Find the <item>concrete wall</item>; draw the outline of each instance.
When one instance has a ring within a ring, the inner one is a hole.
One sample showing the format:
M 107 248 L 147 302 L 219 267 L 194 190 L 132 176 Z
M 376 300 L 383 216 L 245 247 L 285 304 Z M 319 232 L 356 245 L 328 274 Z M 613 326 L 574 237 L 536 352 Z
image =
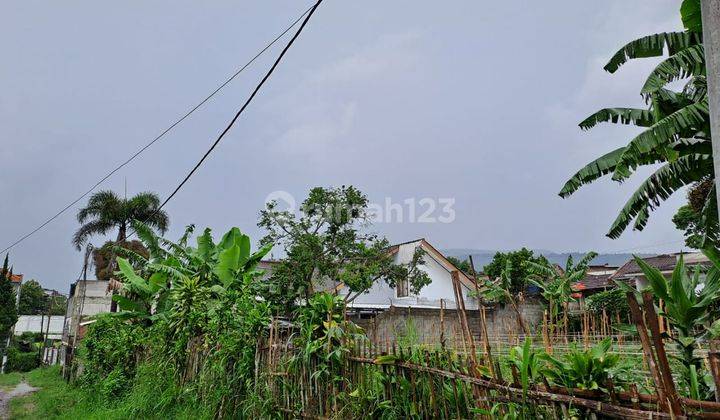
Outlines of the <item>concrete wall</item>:
M 351 320 L 364 328 L 369 338 L 373 341 L 379 343 L 401 341 L 405 340 L 427 344 L 440 344 L 442 325 L 447 346 L 462 347 L 462 334 L 457 311 L 453 309 L 444 310 L 444 322 L 440 322 L 440 310 L 428 308 L 408 308 L 392 307 L 386 310 L 379 310 L 373 315 L 366 311 L 361 315 L 355 313 L 350 315 Z M 486 308 L 486 316 L 488 335 L 493 339 L 506 340 L 508 336 L 517 337 L 522 334 L 522 329 L 518 326 L 516 314 L 509 305 Z M 540 301 L 527 301 L 519 307 L 525 322 L 533 332 L 538 329 L 541 323 L 544 306 Z M 480 315 L 477 310 L 466 310 L 468 321 L 473 336 L 477 339 L 481 338 Z
M 70 337 L 74 336 L 80 322 L 100 313 L 110 312 L 111 304 L 111 295 L 107 293 L 108 281 L 86 280 L 77 281 L 72 294 L 68 299 L 68 303 L 63 337 L 63 341 L 67 342 Z
M 45 333 L 48 327 L 48 317 L 43 317 L 40 315 L 20 315 L 14 329 L 14 334 L 18 336 L 25 332 L 40 332 Z M 49 339 L 60 339 L 63 332 L 64 316 L 51 316 L 49 326 Z

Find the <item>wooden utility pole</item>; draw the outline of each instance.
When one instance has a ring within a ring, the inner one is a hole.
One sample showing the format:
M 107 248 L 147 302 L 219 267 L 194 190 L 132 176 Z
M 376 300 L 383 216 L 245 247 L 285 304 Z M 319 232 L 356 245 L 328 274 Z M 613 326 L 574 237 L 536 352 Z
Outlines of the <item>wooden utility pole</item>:
M 703 43 L 705 55 L 708 90 L 708 101 L 710 113 L 710 123 L 712 138 L 712 142 L 714 169 L 714 174 L 720 174 L 720 0 L 701 0 L 701 7 L 703 31 Z M 715 181 L 716 190 L 720 191 L 720 177 L 716 176 Z M 717 194 L 718 209 L 720 209 L 720 194 Z

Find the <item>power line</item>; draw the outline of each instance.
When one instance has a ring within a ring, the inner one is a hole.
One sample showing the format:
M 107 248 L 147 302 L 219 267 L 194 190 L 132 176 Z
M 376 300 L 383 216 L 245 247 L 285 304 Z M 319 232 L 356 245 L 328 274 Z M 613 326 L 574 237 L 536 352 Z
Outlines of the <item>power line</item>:
M 212 98 L 233 80 L 294 27 L 317 5 L 308 8 L 277 36 L 246 63 L 197 104 L 188 111 L 148 143 L 142 147 L 127 159 L 104 176 L 85 192 L 35 228 L 12 243 L 3 249 L 0 253 L 4 253 L 22 242 L 49 224 L 93 191 L 105 181 L 121 169 L 130 163 L 147 149 L 162 138 Z
M 214 142 L 201 158 L 169 196 L 165 200 L 148 218 L 150 218 L 159 211 L 170 201 L 195 173 L 224 137 L 247 107 L 252 101 L 262 87 L 272 74 L 288 50 L 299 36 L 314 13 L 323 0 L 318 0 L 311 8 L 309 12 L 296 32 L 281 52 L 271 67 L 239 110 L 220 134 Z M 135 232 L 132 232 L 128 237 L 132 236 Z

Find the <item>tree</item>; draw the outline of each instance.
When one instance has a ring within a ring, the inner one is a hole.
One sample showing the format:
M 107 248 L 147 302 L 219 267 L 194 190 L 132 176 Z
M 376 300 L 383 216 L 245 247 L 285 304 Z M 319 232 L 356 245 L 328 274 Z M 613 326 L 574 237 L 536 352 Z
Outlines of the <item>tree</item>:
M 16 295 L 13 287 L 11 283 L 12 269 L 8 269 L 9 259 L 7 253 L 0 273 L 0 361 L 4 360 L 4 355 L 7 342 L 11 329 L 16 323 L 18 318 L 16 306 Z
M 460 260 L 459 258 L 451 256 L 448 256 L 447 259 L 456 267 L 460 270 L 467 274 L 472 274 L 473 270 L 471 268 L 470 264 L 469 259 Z
M 54 295 L 49 297 L 50 313 L 51 316 L 60 316 L 66 314 L 67 306 L 67 297 L 63 295 Z
M 716 219 L 708 220 L 704 220 L 703 215 L 703 209 L 707 201 L 708 197 L 713 191 L 713 179 L 709 176 L 708 178 L 696 183 L 689 189 L 687 194 L 688 204 L 681 206 L 673 217 L 673 222 L 678 229 L 684 231 L 685 240 L 685 244 L 691 248 L 700 249 L 718 243 L 718 233 L 720 230 Z
M 141 241 L 135 240 L 118 243 L 111 241 L 107 241 L 102 247 L 94 249 L 92 253 L 95 270 L 96 280 L 109 280 L 113 275 L 115 264 L 111 264 L 113 258 L 115 258 L 120 252 L 117 247 L 133 252 L 147 258 L 149 257 L 149 251 L 143 245 Z
M 18 310 L 18 315 L 33 315 L 46 314 L 49 302 L 49 298 L 40 284 L 33 279 L 22 284 L 20 291 L 20 296 Z
M 713 265 L 706 274 L 702 275 L 700 266 L 696 266 L 694 272 L 690 273 L 681 256 L 670 278 L 666 279 L 660 270 L 651 266 L 639 257 L 635 257 L 636 262 L 643 272 L 649 284 L 649 288 L 657 299 L 662 300 L 663 305 L 656 308 L 658 314 L 666 318 L 678 333 L 669 335 L 669 339 L 676 343 L 678 348 L 683 368 L 682 374 L 687 383 L 691 383 L 691 378 L 698 375 L 703 366 L 703 360 L 695 354 L 701 339 L 708 331 L 715 339 L 720 331 L 720 321 L 712 322 L 716 315 L 712 309 L 713 305 L 720 297 L 720 256 L 715 250 L 707 249 L 704 254 L 712 261 Z M 627 292 L 635 294 L 635 290 L 627 285 L 617 282 L 620 287 Z
M 127 238 L 127 228 L 133 220 L 140 220 L 146 225 L 163 233 L 167 230 L 169 223 L 168 215 L 160 208 L 160 199 L 156 194 L 149 192 L 140 193 L 130 198 L 121 198 L 111 191 L 99 191 L 92 195 L 86 206 L 78 211 L 77 219 L 81 226 L 76 232 L 73 238 L 73 243 L 79 251 L 92 235 L 105 234 L 114 229 L 118 229 L 116 240 L 117 243 L 125 242 Z
M 538 263 L 531 261 L 525 261 L 526 268 L 529 274 L 527 280 L 541 289 L 543 298 L 547 301 L 550 311 L 550 320 L 554 331 L 554 326 L 557 322 L 559 313 L 563 313 L 564 324 L 567 325 L 567 303 L 572 300 L 572 284 L 582 280 L 586 274 L 588 265 L 598 254 L 591 251 L 582 258 L 575 265 L 572 255 L 568 256 L 564 269 L 561 269 L 552 264 L 546 263 Z
M 651 72 L 640 92 L 648 104 L 648 108 L 603 108 L 580 123 L 581 129 L 587 130 L 603 122 L 631 124 L 645 129 L 627 144 L 596 159 L 578 171 L 563 187 L 559 194 L 564 199 L 583 186 L 611 174 L 614 181 L 622 182 L 630 178 L 640 166 L 663 164 L 643 182 L 622 208 L 606 235 L 617 239 L 632 223 L 635 230 L 642 230 L 647 224 L 650 213 L 675 192 L 686 186 L 713 177 L 713 170 L 704 50 L 702 43 L 702 32 L 697 23 L 699 0 L 685 0 L 680 11 L 687 31 L 655 34 L 632 41 L 619 50 L 603 68 L 612 74 L 630 59 L 662 56 L 666 50 L 669 56 Z M 717 223 L 716 192 L 714 188 L 702 205 L 702 223 Z M 685 81 L 681 91 L 667 89 L 668 82 Z
M 497 252 L 490 263 L 485 266 L 483 270 L 489 277 L 492 280 L 500 278 L 504 271 L 508 270 L 507 261 L 510 261 L 509 272 L 509 291 L 512 293 L 522 292 L 525 288 L 526 284 L 526 278 L 530 274 L 525 263 L 529 261 L 541 264 L 548 264 L 547 259 L 543 255 L 535 256 L 533 252 L 523 247 L 522 249 L 505 253 L 501 252 Z
M 377 281 L 382 279 L 393 288 L 400 282 L 407 285 L 409 290 L 416 293 L 431 281 L 428 275 L 418 267 L 424 263 L 422 251 L 418 248 L 409 264 L 403 265 L 395 264 L 393 255 L 389 252 L 391 247 L 386 239 L 367 232 L 369 221 L 367 197 L 352 186 L 336 188 L 313 188 L 300 208 L 300 216 L 279 210 L 276 203 L 270 203 L 261 213 L 258 225 L 269 232 L 262 242 L 284 245 L 287 256 L 274 268 L 270 280 L 262 285 L 260 295 L 288 314 L 299 297 L 309 300 L 317 288 L 331 287 L 338 291 L 336 286 L 343 285 L 350 291 L 345 297 L 348 302 L 367 290 Z

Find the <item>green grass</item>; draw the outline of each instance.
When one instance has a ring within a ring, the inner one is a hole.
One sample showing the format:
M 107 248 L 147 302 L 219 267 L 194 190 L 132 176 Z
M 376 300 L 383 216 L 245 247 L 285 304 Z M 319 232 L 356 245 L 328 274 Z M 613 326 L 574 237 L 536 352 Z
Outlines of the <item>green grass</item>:
M 20 382 L 22 378 L 22 374 L 15 372 L 4 374 L 0 374 L 0 390 L 5 391 L 12 389 Z
M 103 408 L 95 407 L 79 388 L 69 385 L 64 381 L 60 373 L 60 366 L 37 368 L 25 374 L 25 378 L 30 385 L 41 389 L 32 394 L 12 399 L 10 403 L 10 419 L 36 419 L 40 418 L 47 419 L 108 419 L 121 418 L 121 416 L 114 416 Z
M 60 374 L 60 366 L 37 368 L 25 374 L 25 378 L 30 385 L 40 389 L 32 394 L 12 399 L 9 405 L 10 420 L 60 419 L 109 420 L 135 418 L 164 419 L 168 418 L 181 419 L 191 419 L 212 418 L 211 414 L 195 403 L 194 398 L 186 398 L 180 403 L 161 405 L 165 393 L 157 387 L 158 383 L 150 376 L 142 377 L 131 392 L 118 397 L 110 396 L 111 402 L 101 396 L 102 389 L 89 391 L 78 386 L 67 384 Z

